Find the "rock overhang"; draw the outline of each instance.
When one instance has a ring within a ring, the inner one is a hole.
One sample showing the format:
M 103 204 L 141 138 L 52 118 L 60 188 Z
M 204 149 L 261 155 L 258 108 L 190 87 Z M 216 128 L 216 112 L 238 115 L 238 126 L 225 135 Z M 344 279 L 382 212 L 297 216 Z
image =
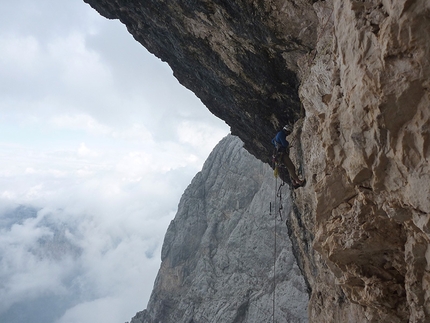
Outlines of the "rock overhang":
M 110 19 L 118 19 L 125 24 L 132 36 L 152 53 L 169 64 L 180 83 L 195 93 L 209 110 L 231 127 L 231 133 L 240 137 L 244 143 L 246 149 L 263 162 L 269 162 L 272 149 L 270 141 L 274 133 L 285 124 L 292 124 L 304 115 L 298 94 L 299 82 L 297 61 L 314 49 L 316 41 L 317 18 L 312 6 L 313 1 L 280 1 L 274 0 L 258 1 L 183 0 L 174 2 L 163 0 L 132 1 L 120 0 L 84 0 L 102 15 Z

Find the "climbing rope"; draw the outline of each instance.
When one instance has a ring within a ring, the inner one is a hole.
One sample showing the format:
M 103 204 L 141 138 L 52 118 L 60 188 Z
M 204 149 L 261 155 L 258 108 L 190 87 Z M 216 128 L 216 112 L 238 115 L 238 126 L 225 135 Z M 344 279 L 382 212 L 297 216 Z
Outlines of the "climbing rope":
M 278 188 L 277 176 L 275 179 L 275 185 L 274 214 L 274 249 L 273 272 L 273 290 L 272 309 L 272 313 L 273 323 L 275 323 L 276 296 L 276 266 L 277 246 L 277 213 L 283 222 L 282 213 L 283 208 L 282 197 L 282 187 L 286 184 L 283 180 Z M 270 202 L 270 214 L 272 217 L 272 205 Z M 276 203 L 279 197 L 279 205 L 277 210 Z
M 276 298 L 276 262 L 277 242 L 277 234 L 276 236 L 277 224 L 276 214 L 275 212 L 274 222 L 275 220 L 274 233 L 274 253 L 273 272 L 273 292 L 272 313 L 273 323 L 275 323 L 275 318 Z M 275 190 L 275 194 L 274 205 L 276 211 L 276 188 Z M 275 184 L 277 187 L 277 176 L 275 180 Z

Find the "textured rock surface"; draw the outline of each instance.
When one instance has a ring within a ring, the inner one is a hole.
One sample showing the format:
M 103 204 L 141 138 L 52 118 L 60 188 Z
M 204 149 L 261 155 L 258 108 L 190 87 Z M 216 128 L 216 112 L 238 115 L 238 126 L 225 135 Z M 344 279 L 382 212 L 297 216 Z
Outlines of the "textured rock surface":
M 429 87 L 430 1 L 335 1 L 319 5 L 320 24 L 318 45 L 313 62 L 302 61 L 302 82 L 300 93 L 306 113 L 300 133 L 306 174 L 310 185 L 300 192 L 296 199 L 303 218 L 308 219 L 306 227 L 314 235 L 313 246 L 320 256 L 304 261 L 318 266 L 319 276 L 309 274 L 313 291 L 310 309 L 311 320 L 329 322 L 336 312 L 338 322 L 430 322 L 429 267 L 430 255 L 428 251 L 430 210 L 429 125 Z M 342 300 L 342 304 L 334 308 L 323 301 L 329 298 Z
M 131 323 L 179 322 L 266 322 L 272 317 L 273 297 L 275 291 L 275 322 L 307 322 L 307 311 L 308 295 L 303 277 L 295 261 L 286 227 L 275 212 L 270 215 L 270 196 L 274 199 L 275 180 L 271 168 L 257 160 L 242 148 L 243 144 L 237 137 L 229 136 L 220 142 L 206 162 L 202 170 L 193 180 L 181 199 L 176 217 L 171 223 L 165 237 L 162 253 L 162 263 L 147 310 L 137 314 Z M 284 199 L 284 215 L 290 207 L 289 199 Z M 275 277 L 274 282 L 275 240 L 275 228 L 277 234 Z M 286 185 L 282 191 L 287 198 L 288 189 Z
M 296 124 L 293 154 L 308 182 L 307 186 L 296 191 L 294 211 L 288 220 L 290 233 L 298 258 L 298 263 L 313 290 L 309 306 L 311 322 L 430 322 L 430 316 L 430 197 L 430 156 L 429 87 L 430 2 L 426 0 L 384 0 L 278 1 L 272 0 L 250 1 L 179 1 L 169 5 L 164 1 L 144 1 L 97 0 L 87 0 L 103 14 L 111 18 L 120 18 L 136 38 L 150 50 L 170 64 L 179 80 L 197 94 L 211 111 L 228 122 L 232 128 L 244 141 L 248 150 L 262 160 L 267 161 L 274 129 L 285 122 L 301 118 Z

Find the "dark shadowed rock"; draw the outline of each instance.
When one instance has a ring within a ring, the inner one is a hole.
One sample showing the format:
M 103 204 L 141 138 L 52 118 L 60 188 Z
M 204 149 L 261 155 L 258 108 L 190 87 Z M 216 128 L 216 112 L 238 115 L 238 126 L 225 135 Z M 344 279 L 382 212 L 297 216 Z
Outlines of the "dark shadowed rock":
M 185 86 L 194 92 L 212 112 L 231 126 L 232 133 L 238 135 L 245 143 L 247 149 L 260 159 L 267 160 L 271 146 L 268 139 L 277 128 L 287 123 L 291 123 L 298 119 L 302 114 L 298 93 L 297 60 L 315 47 L 317 22 L 311 1 L 290 1 L 268 0 L 263 1 L 183 0 L 176 1 L 158 0 L 132 1 L 126 0 L 84 0 L 109 19 L 119 19 L 125 24 L 132 35 L 152 53 L 170 65 L 176 78 Z

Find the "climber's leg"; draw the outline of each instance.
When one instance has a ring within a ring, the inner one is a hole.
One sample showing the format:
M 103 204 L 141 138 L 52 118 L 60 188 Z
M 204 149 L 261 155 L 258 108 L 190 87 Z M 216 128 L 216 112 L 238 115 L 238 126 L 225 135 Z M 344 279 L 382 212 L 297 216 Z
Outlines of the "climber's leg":
M 283 159 L 284 165 L 285 165 L 294 184 L 299 184 L 302 182 L 296 174 L 296 169 L 288 154 L 283 154 Z

